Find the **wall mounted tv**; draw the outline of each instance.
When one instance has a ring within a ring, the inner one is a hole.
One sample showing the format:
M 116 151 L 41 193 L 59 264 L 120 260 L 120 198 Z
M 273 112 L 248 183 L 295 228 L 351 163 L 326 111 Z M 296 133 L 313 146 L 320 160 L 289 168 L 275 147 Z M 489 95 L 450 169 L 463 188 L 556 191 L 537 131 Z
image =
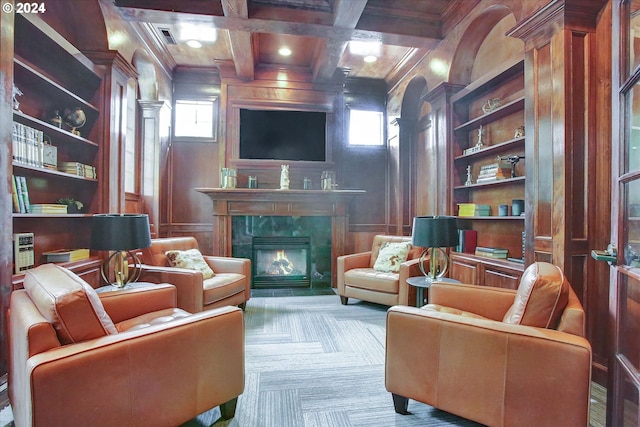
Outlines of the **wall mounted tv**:
M 240 141 L 239 145 L 240 159 L 265 159 L 299 161 L 326 161 L 326 112 L 320 112 L 240 109 Z

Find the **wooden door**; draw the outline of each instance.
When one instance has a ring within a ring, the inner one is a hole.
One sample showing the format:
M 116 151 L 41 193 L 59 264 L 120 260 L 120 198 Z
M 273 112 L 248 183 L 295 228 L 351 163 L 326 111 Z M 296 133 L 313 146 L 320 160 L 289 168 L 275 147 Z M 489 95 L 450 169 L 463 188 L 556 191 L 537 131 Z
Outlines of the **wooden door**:
M 639 426 L 640 388 L 640 0 L 618 0 L 614 2 L 613 18 L 613 73 L 612 77 L 614 98 L 612 116 L 615 131 L 613 137 L 612 164 L 613 177 L 612 196 L 613 203 L 612 216 L 611 245 L 617 248 L 617 263 L 611 267 L 610 309 L 613 343 L 609 366 L 607 426 Z

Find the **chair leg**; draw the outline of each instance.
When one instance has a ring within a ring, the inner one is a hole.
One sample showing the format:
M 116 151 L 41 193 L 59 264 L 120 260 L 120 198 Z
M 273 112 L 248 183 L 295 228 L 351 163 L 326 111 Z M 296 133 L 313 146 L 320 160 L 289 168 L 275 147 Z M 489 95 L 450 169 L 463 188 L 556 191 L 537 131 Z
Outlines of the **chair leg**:
M 348 297 L 342 296 L 340 296 L 340 300 L 342 305 L 347 305 L 348 303 Z
M 246 301 L 238 305 L 239 309 L 240 307 L 242 311 L 245 311 L 246 307 Z
M 402 415 L 406 415 L 409 414 L 408 409 L 408 403 L 409 399 L 405 397 L 392 393 L 392 395 L 394 407 L 395 412 Z
M 237 397 L 231 400 L 220 405 L 219 408 L 221 413 L 221 417 L 225 420 L 228 420 L 234 417 L 235 415 L 236 408 L 237 404 Z

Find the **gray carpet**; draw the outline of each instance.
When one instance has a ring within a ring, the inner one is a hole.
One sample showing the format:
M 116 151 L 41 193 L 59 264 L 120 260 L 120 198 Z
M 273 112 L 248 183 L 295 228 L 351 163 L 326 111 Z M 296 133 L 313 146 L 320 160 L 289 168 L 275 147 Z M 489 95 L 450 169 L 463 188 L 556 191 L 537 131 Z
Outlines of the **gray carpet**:
M 387 307 L 355 300 L 347 306 L 341 305 L 337 295 L 325 296 L 263 297 L 252 298 L 248 303 L 245 314 L 246 330 L 246 373 L 245 390 L 239 399 L 235 418 L 228 421 L 221 420 L 217 407 L 183 426 L 201 426 L 213 424 L 217 427 L 290 427 L 423 426 L 480 426 L 474 423 L 411 400 L 408 408 L 412 415 L 399 415 L 394 412 L 391 396 L 384 388 L 384 365 L 385 319 Z

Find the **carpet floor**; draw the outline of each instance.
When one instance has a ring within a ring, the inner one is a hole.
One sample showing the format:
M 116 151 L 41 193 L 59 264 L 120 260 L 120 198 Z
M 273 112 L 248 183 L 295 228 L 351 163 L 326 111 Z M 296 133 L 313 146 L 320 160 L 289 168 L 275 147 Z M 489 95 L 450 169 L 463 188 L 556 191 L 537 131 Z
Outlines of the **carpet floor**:
M 247 305 L 245 314 L 246 330 L 245 348 L 246 370 L 245 392 L 239 398 L 235 417 L 228 421 L 222 420 L 217 408 L 203 414 L 182 427 L 208 426 L 212 424 L 217 427 L 279 427 L 434 426 L 478 426 L 480 425 L 414 401 L 409 404 L 410 415 L 399 415 L 394 412 L 391 396 L 384 388 L 384 356 L 386 307 L 355 300 L 347 306 L 341 305 L 337 295 L 316 296 L 252 298 Z
M 252 297 L 248 302 L 245 313 L 246 332 L 245 349 L 245 391 L 239 398 L 235 417 L 227 421 L 221 419 L 219 409 L 215 408 L 202 414 L 181 427 L 215 426 L 220 427 L 374 427 L 383 426 L 410 427 L 481 426 L 475 423 L 411 400 L 409 404 L 410 415 L 403 416 L 394 413 L 391 395 L 384 389 L 384 355 L 386 307 L 351 299 L 348 306 L 341 305 L 337 295 L 319 294 L 315 291 L 303 296 L 278 296 Z M 606 389 L 592 382 L 591 427 L 603 427 L 606 402 Z M 2 405 L 0 409 L 0 426 L 13 426 L 11 407 Z M 0 397 L 6 401 L 6 383 L 0 385 Z

